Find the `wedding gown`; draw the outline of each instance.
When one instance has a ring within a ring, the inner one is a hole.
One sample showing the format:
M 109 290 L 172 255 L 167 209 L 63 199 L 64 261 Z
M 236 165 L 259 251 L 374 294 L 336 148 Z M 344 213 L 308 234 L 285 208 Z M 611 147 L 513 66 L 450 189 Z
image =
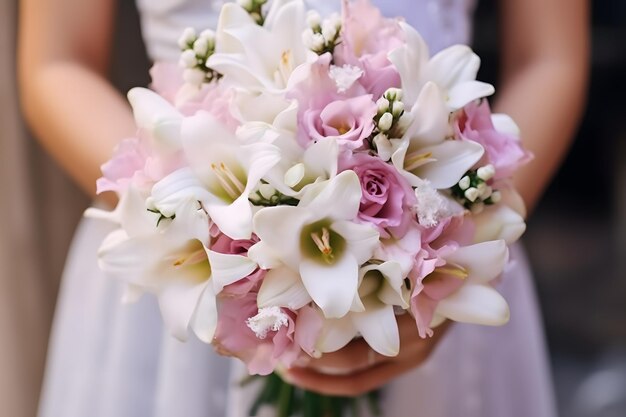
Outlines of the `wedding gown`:
M 121 284 L 105 278 L 97 268 L 95 252 L 110 226 L 85 218 L 78 229 L 68 258 L 54 324 L 39 417 L 245 417 L 254 394 L 241 388 L 238 381 L 245 372 L 239 362 L 216 355 L 210 347 L 191 337 L 187 343 L 180 343 L 164 331 L 155 299 L 146 295 L 137 304 L 125 305 L 120 304 Z M 541 325 L 526 259 L 520 247 L 514 247 L 512 253 L 513 262 L 506 272 L 501 288 L 511 307 L 511 322 L 500 328 L 455 324 L 426 363 L 392 382 L 383 390 L 382 409 L 386 417 L 550 417 L 556 415 Z M 183 27 L 194 26 L 199 29 L 215 26 L 221 2 L 214 0 L 138 0 L 142 21 L 142 28 L 149 55 L 156 60 L 176 59 L 178 51 L 175 43 Z M 420 31 L 434 51 L 455 43 L 467 43 L 470 35 L 472 0 L 374 0 L 386 16 L 402 16 Z M 340 0 L 309 0 L 308 5 L 324 12 L 339 8 Z

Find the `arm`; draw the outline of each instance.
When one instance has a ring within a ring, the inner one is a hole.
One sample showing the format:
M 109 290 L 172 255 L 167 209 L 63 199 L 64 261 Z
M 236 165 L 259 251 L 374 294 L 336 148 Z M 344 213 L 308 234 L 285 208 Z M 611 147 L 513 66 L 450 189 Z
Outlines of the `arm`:
M 112 149 L 120 139 L 133 134 L 135 130 L 131 112 L 124 100 L 106 80 L 105 75 L 108 68 L 113 26 L 115 0 L 21 0 L 20 5 L 20 22 L 18 53 L 18 77 L 24 115 L 31 128 L 46 149 L 81 187 L 91 195 L 95 195 L 95 181 L 100 175 L 99 166 L 110 157 Z
M 501 4 L 502 38 L 502 76 L 498 99 L 495 107 L 497 111 L 509 114 L 520 126 L 524 145 L 535 154 L 534 160 L 516 173 L 515 184 L 527 204 L 528 210 L 532 211 L 563 158 L 572 140 L 583 109 L 588 71 L 589 45 L 589 8 L 587 0 L 502 0 Z

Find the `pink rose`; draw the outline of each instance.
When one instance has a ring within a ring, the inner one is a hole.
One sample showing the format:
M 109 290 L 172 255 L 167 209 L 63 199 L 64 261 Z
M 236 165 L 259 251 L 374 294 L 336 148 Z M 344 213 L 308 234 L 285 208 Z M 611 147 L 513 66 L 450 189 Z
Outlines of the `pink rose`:
M 372 100 L 371 95 L 367 95 L 360 85 L 356 83 L 346 91 L 339 92 L 336 83 L 329 75 L 331 54 L 324 54 L 314 62 L 302 66 L 295 70 L 291 78 L 292 85 L 286 97 L 298 100 L 298 141 L 304 147 L 321 138 L 332 137 L 336 139 L 340 145 L 350 149 L 357 149 L 363 146 L 363 142 L 372 132 L 374 128 L 374 123 L 373 119 L 377 112 L 377 106 Z
M 356 153 L 342 159 L 340 163 L 340 170 L 353 170 L 360 179 L 362 194 L 358 217 L 361 221 L 369 223 L 376 227 L 380 232 L 382 237 L 392 236 L 399 238 L 405 235 L 413 219 L 412 208 L 417 202 L 412 188 L 405 178 L 391 165 L 374 156 L 364 153 Z
M 356 66 L 365 72 L 359 81 L 364 88 L 376 98 L 380 97 L 387 88 L 394 87 L 400 87 L 401 81 L 398 72 L 387 58 L 388 53 L 402 45 L 404 41 L 404 34 L 396 19 L 384 18 L 378 9 L 367 0 L 350 1 L 346 0 L 343 3 L 343 22 L 341 36 L 342 41 L 335 50 L 335 60 L 338 65 L 346 64 Z
M 369 137 L 374 128 L 373 119 L 377 112 L 377 107 L 369 95 L 332 101 L 321 108 L 310 108 L 304 111 L 301 121 L 301 126 L 309 141 L 315 141 L 329 137 L 335 138 L 339 144 L 349 149 L 357 149 L 362 147 L 365 139 Z
M 515 135 L 498 132 L 493 125 L 490 108 L 486 99 L 479 103 L 472 102 L 465 106 L 455 122 L 456 133 L 459 138 L 476 142 L 482 145 L 485 150 L 485 157 L 477 164 L 482 165 L 489 163 L 495 167 L 495 180 L 511 177 L 515 170 L 529 161 L 533 157 L 530 153 L 523 149 L 519 140 Z

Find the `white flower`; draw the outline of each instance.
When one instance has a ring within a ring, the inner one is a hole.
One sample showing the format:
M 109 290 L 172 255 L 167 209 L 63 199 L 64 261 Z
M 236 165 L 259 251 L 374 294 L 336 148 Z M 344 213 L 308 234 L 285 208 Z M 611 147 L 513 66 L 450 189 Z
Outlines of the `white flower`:
M 438 224 L 441 219 L 448 217 L 452 215 L 461 213 L 463 208 L 449 199 L 440 194 L 436 189 L 432 188 L 427 181 L 424 181 L 415 188 L 415 194 L 417 202 L 415 209 L 418 218 L 418 222 L 423 226 L 428 227 L 432 227 Z
M 512 187 L 508 186 L 502 186 L 499 191 L 494 192 L 491 197 L 495 204 L 487 206 L 481 213 L 472 217 L 476 230 L 474 240 L 478 242 L 500 239 L 506 240 L 507 244 L 511 244 L 519 239 L 526 229 L 526 225 L 524 221 L 525 209 L 522 199 Z
M 455 45 L 445 49 L 430 58 L 427 45 L 416 30 L 404 22 L 400 22 L 406 36 L 406 44 L 391 52 L 388 57 L 400 74 L 407 104 L 414 104 L 424 85 L 428 82 L 434 82 L 444 93 L 448 109 L 453 111 L 476 99 L 494 94 L 494 88 L 489 84 L 476 81 L 476 77 L 480 64 L 480 59 L 470 48 L 464 45 Z
M 432 187 L 439 189 L 449 188 L 456 184 L 463 175 L 480 159 L 484 152 L 481 145 L 472 141 L 452 140 L 446 139 L 450 132 L 449 121 L 449 111 L 445 104 L 440 89 L 433 82 L 428 82 L 421 91 L 409 114 L 410 122 L 402 138 L 394 142 L 393 164 L 408 180 L 414 186 L 418 186 L 424 179 L 429 181 Z
M 286 87 L 291 74 L 296 67 L 305 62 L 307 55 L 307 49 L 302 41 L 302 34 L 305 29 L 305 7 L 301 0 L 274 1 L 263 26 L 259 26 L 244 9 L 234 3 L 226 3 L 221 9 L 216 36 L 216 52 L 207 60 L 207 66 L 224 75 L 224 81 L 255 93 L 265 91 L 271 94 L 281 94 Z
M 378 232 L 370 226 L 354 223 L 360 205 L 361 189 L 357 175 L 351 171 L 344 171 L 332 179 L 312 186 L 302 199 L 298 207 L 282 206 L 264 208 L 258 211 L 254 218 L 254 231 L 261 240 L 249 250 L 248 255 L 263 268 L 278 268 L 278 271 L 291 270 L 291 274 L 281 273 L 275 277 L 269 273 L 264 280 L 259 293 L 259 307 L 275 306 L 293 306 L 295 293 L 301 302 L 306 302 L 306 293 L 317 304 L 328 318 L 338 318 L 344 316 L 349 310 L 357 293 L 359 266 L 369 260 L 378 243 Z
M 280 159 L 279 149 L 274 145 L 266 143 L 241 144 L 237 136 L 226 129 L 208 113 L 200 112 L 182 122 L 182 141 L 189 167 L 179 169 L 158 182 L 153 188 L 152 195 L 155 207 L 167 216 L 173 213 L 181 202 L 191 197 L 200 201 L 212 220 L 225 234 L 234 239 L 249 239 L 252 232 L 252 209 L 248 197 L 257 186 L 260 180 Z
M 282 311 L 280 307 L 273 306 L 258 309 L 258 314 L 247 319 L 246 324 L 255 334 L 260 339 L 264 339 L 269 331 L 277 331 L 282 327 L 288 325 L 288 316 Z
M 311 28 L 315 28 L 320 26 L 321 24 L 321 16 L 318 11 L 312 10 L 308 10 L 307 13 L 306 17 L 307 25 Z
M 454 275 L 464 280 L 463 285 L 451 295 L 440 301 L 436 309 L 432 325 L 433 327 L 447 318 L 459 322 L 498 326 L 504 324 L 509 320 L 509 308 L 505 299 L 490 285 L 491 281 L 501 273 L 508 260 L 508 249 L 506 243 L 502 240 L 496 240 L 463 247 L 445 257 L 446 265 L 435 270 L 434 274 Z
M 127 97 L 132 107 L 136 125 L 140 129 L 147 131 L 155 141 L 154 144 L 160 150 L 169 150 L 174 151 L 179 150 L 181 145 L 180 138 L 180 130 L 183 117 L 181 113 L 169 102 L 158 94 L 146 88 L 133 88 L 128 92 Z
M 188 200 L 180 205 L 175 219 L 159 221 L 159 215 L 145 210 L 145 197 L 130 187 L 115 210 L 109 217 L 122 226 L 108 235 L 98 251 L 99 266 L 107 274 L 128 283 L 135 299 L 138 292 L 149 292 L 157 296 L 165 325 L 174 336 L 182 340 L 187 337 L 187 330 L 190 326 L 201 340 L 211 343 L 217 320 L 217 311 L 215 301 L 215 291 L 212 284 L 210 267 L 205 249 L 209 242 L 209 219 L 195 200 Z
M 410 294 L 404 283 L 404 277 L 400 263 L 389 261 L 381 264 L 373 264 L 362 267 L 359 273 L 359 290 L 351 311 L 343 318 L 326 320 L 316 348 L 322 352 L 332 352 L 342 348 L 356 336 L 361 335 L 370 346 L 377 352 L 386 356 L 396 356 L 400 348 L 399 332 L 396 317 L 394 311 L 394 305 L 405 309 L 409 307 Z
M 332 65 L 331 64 L 329 72 L 330 77 L 334 80 L 336 85 L 339 92 L 344 92 L 350 88 L 363 74 L 363 70 L 355 66 L 347 65 L 340 66 Z

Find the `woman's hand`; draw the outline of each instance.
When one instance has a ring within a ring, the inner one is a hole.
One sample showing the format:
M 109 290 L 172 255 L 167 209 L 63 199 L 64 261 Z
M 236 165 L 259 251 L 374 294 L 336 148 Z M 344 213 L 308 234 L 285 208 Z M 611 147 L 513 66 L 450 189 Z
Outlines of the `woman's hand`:
M 407 372 L 426 361 L 446 332 L 451 322 L 447 322 L 436 328 L 433 337 L 424 339 L 419 336 L 414 319 L 408 313 L 398 317 L 401 344 L 400 353 L 395 357 L 387 357 L 374 352 L 363 339 L 355 340 L 339 351 L 325 354 L 319 359 L 312 359 L 303 366 L 293 367 L 285 372 L 283 376 L 287 381 L 302 388 L 322 394 L 338 396 L 358 396 L 379 388 L 400 375 Z

